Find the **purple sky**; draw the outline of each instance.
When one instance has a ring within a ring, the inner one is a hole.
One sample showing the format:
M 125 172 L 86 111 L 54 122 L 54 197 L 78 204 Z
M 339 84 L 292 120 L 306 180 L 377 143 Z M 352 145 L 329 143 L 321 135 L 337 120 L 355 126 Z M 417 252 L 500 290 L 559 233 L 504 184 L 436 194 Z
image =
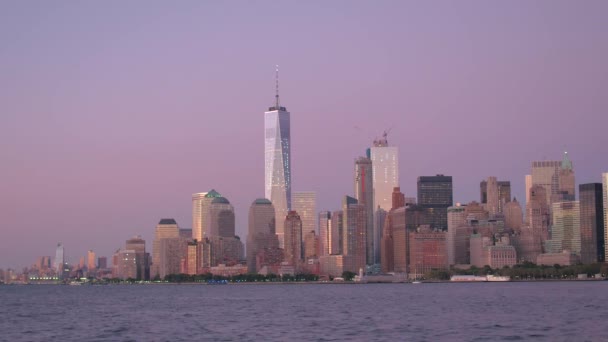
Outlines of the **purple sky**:
M 558 159 L 567 148 L 575 165 L 577 183 L 600 181 L 600 173 L 608 170 L 606 125 L 608 121 L 608 1 L 408 2 L 403 1 L 223 2 L 186 1 L 172 2 L 133 1 L 83 2 L 1 1 L 0 14 L 0 268 L 27 266 L 39 255 L 53 255 L 56 242 L 64 242 L 68 261 L 77 261 L 89 248 L 108 257 L 130 237 L 139 233 L 151 244 L 155 225 L 161 217 L 174 217 L 182 227 L 191 227 L 191 194 L 215 188 L 232 202 L 237 212 L 237 234 L 245 237 L 249 204 L 263 193 L 263 113 L 274 101 L 274 64 L 281 65 L 281 100 L 292 114 L 293 190 L 313 190 L 318 192 L 318 209 L 337 210 L 343 195 L 352 193 L 353 162 L 385 128 L 393 127 L 388 142 L 399 147 L 401 186 L 407 196 L 415 196 L 416 176 L 440 173 L 454 176 L 455 201 L 479 200 L 479 181 L 491 175 L 511 181 L 515 196 L 524 197 L 524 179 L 532 160 Z

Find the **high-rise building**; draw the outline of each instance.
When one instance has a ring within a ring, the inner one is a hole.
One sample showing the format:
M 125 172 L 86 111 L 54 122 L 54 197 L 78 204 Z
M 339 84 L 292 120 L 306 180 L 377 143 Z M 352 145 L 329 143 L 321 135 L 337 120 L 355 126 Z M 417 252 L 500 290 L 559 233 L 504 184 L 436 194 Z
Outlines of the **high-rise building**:
M 320 255 L 318 256 L 323 256 L 331 254 L 330 252 L 331 240 L 330 242 L 331 232 L 331 213 L 328 211 L 323 211 L 318 214 L 319 238 L 319 245 Z
M 443 230 L 447 230 L 447 208 L 453 205 L 452 177 L 439 174 L 435 176 L 422 176 L 418 177 L 417 187 L 418 189 L 418 205 L 428 210 L 429 219 L 431 228 Z
M 461 206 L 458 202 L 455 206 L 449 207 L 447 212 L 448 228 L 446 237 L 447 251 L 447 261 L 449 265 L 455 265 L 455 243 L 456 229 L 466 223 L 466 216 L 465 206 Z
M 505 219 L 505 226 L 512 229 L 517 232 L 520 230 L 523 224 L 523 211 L 521 206 L 515 197 L 512 202 L 509 202 L 504 205 L 504 209 L 503 211 Z
M 298 213 L 302 221 L 302 226 L 303 232 L 317 231 L 316 226 L 317 217 L 316 210 L 316 192 L 294 192 L 292 196 L 292 209 Z
M 382 248 L 381 246 L 384 234 L 384 226 L 387 214 L 387 211 L 381 208 L 377 208 L 374 214 L 374 237 L 373 235 L 374 243 L 374 264 L 381 264 L 382 256 Z
M 384 132 L 383 138 L 374 140 L 373 145 L 370 149 L 370 157 L 372 164 L 372 186 L 374 194 L 374 208 L 380 207 L 386 211 L 391 210 L 391 197 L 393 188 L 399 186 L 398 149 L 396 146 L 389 146 L 387 139 L 387 132 Z
M 536 161 L 532 162 L 532 186 L 537 185 L 541 186 L 545 189 L 546 195 L 546 204 L 550 209 L 553 202 L 571 201 L 575 199 L 575 186 L 573 165 L 568 156 L 568 152 L 565 152 L 562 161 Z
M 284 245 L 284 224 L 288 211 L 292 209 L 291 200 L 291 186 L 292 182 L 291 161 L 290 114 L 286 109 L 280 105 L 278 86 L 278 67 L 277 69 L 275 105 L 269 108 L 264 117 L 265 138 L 265 198 L 269 199 L 274 205 L 276 214 L 276 231 L 281 247 Z
M 152 259 L 151 274 L 152 278 L 159 276 L 163 279 L 166 274 L 177 273 L 177 269 L 167 266 L 168 260 L 163 260 L 160 254 L 164 254 L 167 258 L 171 255 L 176 255 L 173 257 L 181 259 L 181 253 L 178 251 L 170 251 L 166 250 L 165 253 L 161 253 L 161 244 L 163 239 L 170 239 L 181 240 L 180 235 L 180 231 L 176 221 L 172 218 L 162 218 L 156 226 L 152 249 Z M 161 267 L 166 270 L 161 276 Z M 180 245 L 179 241 L 175 241 L 174 245 Z M 165 248 L 170 245 L 165 244 Z M 176 246 L 175 248 L 180 248 Z
M 275 233 L 275 212 L 274 207 L 268 199 L 256 199 L 251 205 L 249 211 L 247 246 L 247 260 L 248 272 L 252 273 L 256 273 L 260 270 L 256 264 L 256 258 L 259 252 L 266 248 L 278 248 L 278 239 Z
M 204 235 L 211 237 L 235 237 L 235 219 L 234 208 L 225 197 L 214 197 L 208 207 L 207 214 L 208 219 L 207 221 L 208 225 L 203 225 L 204 229 Z
M 491 201 L 491 207 L 496 208 L 496 212 L 501 213 L 503 212 L 503 206 L 507 203 L 511 201 L 511 188 L 510 181 L 497 181 L 495 177 L 492 177 L 496 185 L 492 187 L 491 191 L 493 193 Z M 480 182 L 480 204 L 488 204 L 489 199 L 488 194 L 489 189 L 488 186 L 490 179 Z M 488 211 L 492 214 L 489 207 L 488 205 Z
M 354 189 L 355 197 L 359 203 L 365 207 L 366 217 L 366 234 L 367 238 L 366 245 L 366 262 L 369 266 L 375 263 L 374 250 L 379 248 L 374 248 L 377 242 L 375 237 L 377 236 L 380 229 L 379 225 L 374 226 L 374 202 L 373 176 L 373 169 L 371 159 L 367 157 L 360 157 L 355 160 Z
M 343 222 L 343 240 L 342 255 L 354 257 L 355 267 L 356 270 L 365 269 L 366 261 L 366 221 L 367 223 L 365 206 L 358 203 L 357 199 L 346 195 L 343 200 L 342 207 L 344 215 Z
M 96 269 L 96 261 L 95 252 L 91 250 L 90 249 L 87 253 L 87 267 L 89 271 L 92 271 Z
M 603 200 L 603 207 L 604 229 L 604 242 L 605 240 L 604 256 L 608 255 L 608 173 L 602 173 L 602 178 Z
M 552 207 L 553 223 L 551 231 L 551 241 L 548 241 L 548 245 L 551 246 L 549 250 L 550 253 L 560 253 L 566 250 L 579 256 L 581 251 L 580 216 L 580 210 L 579 201 L 569 201 L 567 202 L 557 202 L 553 203 Z
M 329 240 L 329 254 L 333 255 L 343 254 L 343 231 L 344 225 L 343 218 L 344 220 L 344 215 L 343 211 L 334 211 L 331 215 L 331 226 Z
M 60 278 L 62 275 L 65 262 L 64 257 L 64 247 L 62 243 L 58 243 L 56 248 L 56 252 L 53 267 L 57 273 L 57 274 Z
M 304 241 L 303 246 L 304 244 L 304 249 L 303 253 L 304 255 L 304 259 L 307 260 L 311 258 L 319 257 L 319 236 L 315 234 L 315 230 L 310 230 L 312 231 L 305 232 L 303 237 Z
M 218 192 L 212 189 L 208 192 L 196 193 L 192 195 L 193 211 L 193 219 L 192 238 L 198 241 L 202 241 L 202 240 L 208 233 L 209 227 L 208 208 L 211 203 L 215 198 L 222 197 Z
M 440 232 L 431 230 L 429 226 L 422 226 L 416 231 L 409 232 L 409 244 L 408 248 L 409 256 L 409 272 L 408 276 L 412 279 L 423 277 L 428 272 L 434 269 L 447 269 L 448 265 L 448 257 L 446 247 L 446 232 Z
M 546 198 L 547 198 L 546 188 L 541 185 L 533 185 L 530 190 L 529 201 L 526 210 L 526 222 L 532 233 L 535 237 L 539 238 L 542 243 L 549 239 L 550 213 Z
M 532 186 L 532 175 L 525 175 L 525 188 L 526 200 L 525 205 L 527 206 L 529 202 L 530 198 L 529 199 L 530 190 Z
M 580 212 L 581 263 L 586 263 L 605 262 L 605 256 L 604 252 L 605 246 L 602 187 L 602 183 L 579 184 Z
M 285 219 L 284 228 L 285 226 L 285 242 L 284 247 L 285 261 L 297 268 L 303 260 L 303 253 L 302 246 L 303 242 L 302 237 L 302 222 L 297 212 L 293 211 L 289 211 Z
M 97 264 L 99 269 L 107 269 L 107 257 L 98 257 L 98 262 Z
M 146 252 L 145 247 L 145 241 L 140 236 L 136 236 L 132 238 L 127 240 L 126 239 L 125 250 L 131 251 L 135 254 L 136 268 L 136 277 L 133 279 L 142 280 L 150 280 L 150 258 L 149 253 Z

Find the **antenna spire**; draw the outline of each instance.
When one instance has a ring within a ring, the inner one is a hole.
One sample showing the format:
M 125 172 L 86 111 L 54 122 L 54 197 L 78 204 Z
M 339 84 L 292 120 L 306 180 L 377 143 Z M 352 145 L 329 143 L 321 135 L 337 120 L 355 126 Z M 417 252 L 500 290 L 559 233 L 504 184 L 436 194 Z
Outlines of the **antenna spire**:
M 275 103 L 276 110 L 280 110 L 279 95 L 279 65 L 276 65 L 276 72 L 275 76 L 276 82 L 276 96 L 275 94 L 276 101 L 276 105 Z

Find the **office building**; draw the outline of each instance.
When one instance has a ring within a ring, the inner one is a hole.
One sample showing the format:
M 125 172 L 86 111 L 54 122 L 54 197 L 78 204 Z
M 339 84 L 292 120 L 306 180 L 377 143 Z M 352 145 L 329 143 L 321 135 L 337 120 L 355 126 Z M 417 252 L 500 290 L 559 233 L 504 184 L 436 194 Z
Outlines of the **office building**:
M 303 242 L 302 235 L 302 222 L 297 212 L 293 211 L 289 211 L 284 223 L 285 230 L 284 239 L 285 242 L 284 247 L 285 261 L 297 269 L 301 264 L 303 260 L 303 250 L 302 246 Z
M 342 254 L 346 256 L 350 256 L 354 258 L 355 268 L 358 272 L 360 268 L 365 270 L 366 260 L 366 246 L 367 236 L 366 225 L 367 221 L 366 214 L 366 209 L 364 205 L 358 203 L 357 199 L 349 196 L 345 196 L 342 203 L 343 219 L 343 241 Z
M 180 231 L 176 221 L 172 218 L 164 218 L 160 220 L 155 229 L 155 234 L 152 249 L 152 256 L 151 277 L 154 278 L 159 275 L 163 279 L 165 275 L 175 273 L 175 274 L 179 273 L 178 269 L 167 266 L 168 260 L 161 260 L 161 244 L 163 239 L 170 239 L 181 240 L 180 235 Z M 173 255 L 180 254 L 179 258 L 181 258 L 181 254 L 176 251 L 172 251 L 166 250 L 164 254 L 167 258 Z M 161 264 L 164 264 L 163 268 L 165 271 L 161 276 L 160 272 Z M 173 243 L 179 245 L 180 241 Z M 170 243 L 164 247 L 169 248 Z M 175 258 L 178 258 L 176 255 Z M 171 272 L 173 273 L 166 273 Z
M 284 244 L 284 224 L 288 211 L 292 209 L 291 200 L 291 186 L 292 182 L 291 175 L 291 149 L 290 126 L 290 114 L 286 109 L 280 105 L 278 86 L 278 68 L 276 84 L 275 106 L 269 108 L 264 116 L 265 164 L 265 198 L 269 199 L 275 207 L 276 223 L 276 232 L 281 248 Z
M 354 188 L 355 197 L 359 203 L 365 207 L 366 217 L 366 236 L 368 237 L 366 243 L 366 262 L 369 266 L 375 263 L 374 253 L 376 240 L 375 237 L 380 229 L 378 226 L 374 227 L 374 204 L 373 173 L 372 160 L 367 157 L 360 157 L 355 160 L 354 184 Z
M 249 273 L 257 273 L 259 269 L 256 264 L 256 258 L 259 252 L 266 248 L 278 248 L 279 244 L 278 239 L 275 233 L 275 212 L 274 207 L 268 199 L 256 199 L 251 205 L 249 211 L 248 231 L 247 242 L 247 264 Z
M 453 205 L 452 180 L 452 176 L 437 175 L 435 176 L 424 176 L 418 177 L 417 187 L 418 189 L 418 199 L 417 204 L 428 211 L 431 229 L 447 230 L 447 208 Z
M 56 252 L 53 267 L 57 273 L 57 274 L 61 279 L 62 275 L 65 262 L 64 257 L 64 246 L 60 243 L 58 243 L 56 248 Z
M 88 271 L 92 271 L 96 269 L 96 259 L 95 252 L 91 250 L 90 249 L 87 253 L 87 267 Z
M 330 253 L 331 239 L 330 241 L 331 235 L 331 213 L 328 211 L 321 211 L 318 216 L 319 238 L 319 244 L 320 256 L 328 255 L 332 253 Z
M 579 185 L 580 224 L 581 254 L 581 262 L 586 264 L 605 261 L 605 256 L 604 252 L 605 246 L 602 187 L 602 183 L 590 183 Z
M 293 210 L 299 214 L 302 221 L 302 228 L 304 232 L 317 231 L 316 225 L 317 221 L 316 206 L 316 192 L 293 192 L 292 199 L 292 204 Z

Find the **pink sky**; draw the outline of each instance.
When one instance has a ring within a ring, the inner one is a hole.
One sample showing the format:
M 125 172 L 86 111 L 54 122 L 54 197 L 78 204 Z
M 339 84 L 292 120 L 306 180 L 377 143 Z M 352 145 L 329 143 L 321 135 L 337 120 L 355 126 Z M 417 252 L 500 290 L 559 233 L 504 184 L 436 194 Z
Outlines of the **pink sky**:
M 237 212 L 237 234 L 245 237 L 249 204 L 263 193 L 263 113 L 274 101 L 274 64 L 281 65 L 281 100 L 292 114 L 293 189 L 318 191 L 318 210 L 337 210 L 341 196 L 352 193 L 353 162 L 385 128 L 393 127 L 388 142 L 399 147 L 401 186 L 407 196 L 415 196 L 416 176 L 442 173 L 454 177 L 455 201 L 479 200 L 479 181 L 491 175 L 511 181 L 515 196 L 524 199 L 523 181 L 532 160 L 559 159 L 566 148 L 575 166 L 577 183 L 600 182 L 600 173 L 608 170 L 606 151 L 608 61 L 608 1 L 409 2 L 403 1 L 223 2 L 181 1 L 177 3 L 143 1 L 77 2 L 4 1 L 0 3 L 0 213 L 0 268 L 29 266 L 40 255 L 54 255 L 54 245 L 63 241 L 69 261 L 76 261 L 89 249 L 108 257 L 128 238 L 139 233 L 151 244 L 154 228 L 160 217 L 174 217 L 182 227 L 191 228 L 191 193 L 216 189 L 232 202 Z

